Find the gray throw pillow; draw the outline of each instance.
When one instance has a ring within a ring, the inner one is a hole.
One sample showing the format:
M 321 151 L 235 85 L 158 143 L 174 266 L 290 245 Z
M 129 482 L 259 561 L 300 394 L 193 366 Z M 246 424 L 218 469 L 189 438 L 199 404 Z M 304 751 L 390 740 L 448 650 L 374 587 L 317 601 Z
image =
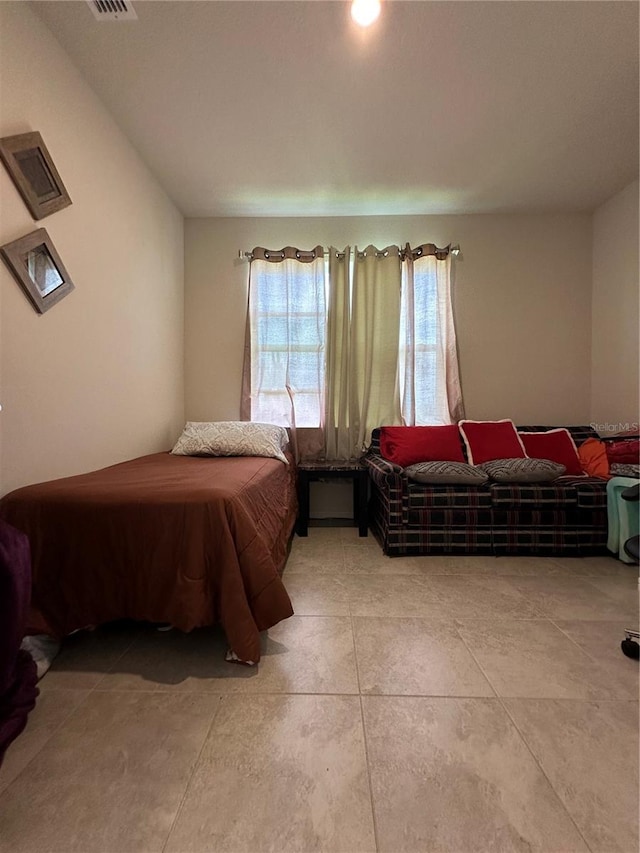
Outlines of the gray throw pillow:
M 453 484 L 482 485 L 488 481 L 488 475 L 477 467 L 465 463 L 449 461 L 427 462 L 417 463 L 404 469 L 408 478 L 416 482 L 428 484 Z
M 614 476 L 630 477 L 635 478 L 640 478 L 640 465 L 631 463 L 629 464 L 619 463 L 615 463 L 610 465 L 610 474 Z
M 550 460 L 533 458 L 510 458 L 489 461 L 478 466 L 494 481 L 505 483 L 534 483 L 551 481 L 564 474 L 566 470 L 565 466 Z

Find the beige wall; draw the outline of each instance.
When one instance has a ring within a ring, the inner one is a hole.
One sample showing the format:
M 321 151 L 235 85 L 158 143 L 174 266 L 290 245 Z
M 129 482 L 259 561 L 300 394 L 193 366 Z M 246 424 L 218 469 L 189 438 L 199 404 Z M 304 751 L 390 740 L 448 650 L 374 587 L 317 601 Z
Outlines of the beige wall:
M 511 417 L 519 423 L 551 423 L 588 422 L 590 415 L 591 257 L 591 217 L 587 214 L 567 215 L 486 215 L 317 219 L 188 219 L 185 223 L 185 385 L 187 418 L 195 420 L 238 418 L 239 408 L 248 265 L 237 259 L 238 250 L 248 250 L 259 244 L 274 249 L 290 244 L 306 248 L 316 245 L 375 244 L 381 247 L 394 242 L 460 242 L 464 258 L 457 262 L 454 294 L 463 387 L 467 416 L 476 419 Z
M 73 205 L 35 224 L 4 169 L 0 167 L 0 243 L 4 244 L 43 226 L 47 229 L 77 288 L 45 315 L 37 315 L 4 265 L 0 264 L 0 381 L 1 491 L 5 492 L 19 485 L 88 470 L 170 446 L 183 422 L 183 219 L 47 29 L 24 3 L 0 3 L 0 137 L 35 130 L 40 131 L 72 198 Z
M 625 428 L 636 428 L 640 419 L 639 392 L 639 368 L 640 356 L 639 333 L 639 216 L 638 211 L 639 185 L 637 180 L 596 210 L 593 219 L 593 294 L 592 385 L 591 416 L 603 434 Z

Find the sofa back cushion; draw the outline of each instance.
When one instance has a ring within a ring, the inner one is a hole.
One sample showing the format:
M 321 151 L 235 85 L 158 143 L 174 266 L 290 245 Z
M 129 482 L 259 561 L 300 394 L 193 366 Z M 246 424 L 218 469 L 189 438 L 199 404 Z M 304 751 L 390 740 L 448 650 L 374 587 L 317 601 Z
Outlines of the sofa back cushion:
M 483 421 L 461 420 L 458 425 L 466 446 L 467 459 L 470 464 L 476 465 L 496 459 L 515 458 L 523 458 L 527 455 L 513 422 L 509 418 L 497 421 Z
M 380 454 L 386 459 L 404 468 L 419 462 L 446 461 L 463 463 L 465 461 L 459 432 L 457 425 L 440 426 L 384 426 L 380 428 L 379 444 Z
M 569 425 L 565 427 L 571 435 L 577 447 L 589 438 L 599 439 L 600 437 L 597 431 L 589 425 Z M 525 432 L 542 432 L 558 428 L 557 426 L 543 425 L 519 425 L 515 428 L 519 434 Z M 380 437 L 381 427 L 373 428 L 369 450 L 372 453 L 380 455 Z M 466 448 L 463 447 L 463 453 Z
M 522 432 L 520 437 L 528 456 L 535 459 L 547 459 L 565 466 L 567 475 L 576 476 L 583 474 L 583 470 L 574 441 L 569 431 L 565 428 L 558 428 L 540 432 Z
M 517 433 L 544 432 L 561 428 L 567 429 L 574 441 L 576 447 L 580 447 L 581 444 L 589 438 L 599 439 L 600 437 L 597 431 L 591 425 L 558 425 L 554 426 L 544 425 L 525 425 L 527 426 L 517 425 Z

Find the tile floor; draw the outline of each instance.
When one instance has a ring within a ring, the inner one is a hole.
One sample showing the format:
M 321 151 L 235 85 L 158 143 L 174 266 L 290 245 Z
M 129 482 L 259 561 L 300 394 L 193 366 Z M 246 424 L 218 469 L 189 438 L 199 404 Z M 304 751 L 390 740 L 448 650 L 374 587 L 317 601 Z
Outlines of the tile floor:
M 13 745 L 0 772 L 0 852 L 5 853 L 162 853 L 359 851 L 477 853 L 524 851 L 638 853 L 638 664 L 619 652 L 623 629 L 638 622 L 637 570 L 611 558 L 563 559 L 462 557 L 385 558 L 373 538 L 360 539 L 352 528 L 311 528 L 308 539 L 295 539 L 284 577 L 297 615 L 267 632 L 260 668 L 250 669 L 224 663 L 224 640 L 216 630 L 184 635 L 131 625 L 114 626 L 73 636 L 41 683 L 41 695 L 24 733 Z

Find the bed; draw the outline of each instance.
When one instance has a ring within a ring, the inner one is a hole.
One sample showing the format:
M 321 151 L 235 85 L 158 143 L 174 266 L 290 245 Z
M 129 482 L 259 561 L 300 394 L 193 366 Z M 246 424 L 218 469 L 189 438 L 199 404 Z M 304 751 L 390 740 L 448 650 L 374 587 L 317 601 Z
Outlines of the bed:
M 226 634 L 232 659 L 256 663 L 260 657 L 260 633 L 294 613 L 281 576 L 296 515 L 295 466 L 273 458 L 176 456 L 166 452 L 146 456 L 93 472 L 21 488 L 0 500 L 0 517 L 28 536 L 31 545 L 33 574 L 33 604 L 58 638 L 77 629 L 125 618 L 169 624 L 184 631 L 220 622 Z

